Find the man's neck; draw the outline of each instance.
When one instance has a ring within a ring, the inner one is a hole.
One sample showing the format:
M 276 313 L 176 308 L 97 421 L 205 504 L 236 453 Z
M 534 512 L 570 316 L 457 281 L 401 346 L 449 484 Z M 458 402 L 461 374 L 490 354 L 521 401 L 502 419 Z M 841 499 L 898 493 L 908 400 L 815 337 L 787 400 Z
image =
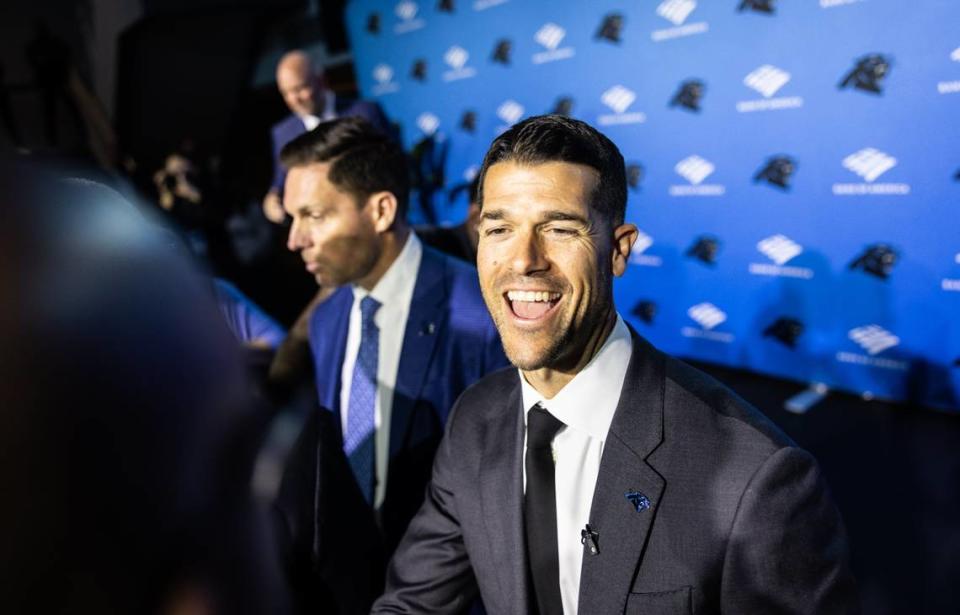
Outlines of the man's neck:
M 559 366 L 542 368 L 537 370 L 523 371 L 523 375 L 527 382 L 537 390 L 546 399 L 551 399 L 556 395 L 581 371 L 586 367 L 603 346 L 615 326 L 617 319 L 617 313 L 611 302 L 610 308 L 598 335 L 591 337 L 583 351 L 570 367 Z
M 372 291 L 399 256 L 405 246 L 410 233 L 409 227 L 404 224 L 399 224 L 383 235 L 383 248 L 380 257 L 367 275 L 354 283 L 367 291 Z

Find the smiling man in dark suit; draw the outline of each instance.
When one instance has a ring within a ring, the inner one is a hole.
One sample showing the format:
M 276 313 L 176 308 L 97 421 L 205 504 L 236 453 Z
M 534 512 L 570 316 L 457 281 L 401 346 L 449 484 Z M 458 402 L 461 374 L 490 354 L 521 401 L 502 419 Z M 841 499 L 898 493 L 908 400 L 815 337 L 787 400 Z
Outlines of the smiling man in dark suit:
M 485 308 L 474 267 L 423 246 L 405 221 L 410 180 L 401 147 L 361 118 L 345 118 L 325 123 L 292 141 L 283 151 L 282 159 L 288 170 L 283 206 L 293 219 L 287 247 L 299 253 L 321 287 L 340 287 L 314 309 L 309 325 L 309 341 L 314 360 L 319 402 L 335 426 L 335 439 L 345 450 L 356 484 L 381 527 L 386 554 L 392 552 L 422 502 L 436 450 L 450 409 L 463 390 L 486 374 L 508 364 L 496 330 Z M 294 453 L 282 506 L 291 528 L 304 528 L 304 533 L 290 540 L 311 550 L 324 530 L 347 550 L 312 555 L 327 559 L 344 579 L 351 577 L 342 565 L 352 540 L 356 549 L 368 541 L 347 537 L 362 517 L 356 514 L 333 527 L 315 502 L 324 500 L 335 513 L 339 502 L 331 502 L 315 478 L 324 474 L 316 451 L 324 446 L 321 436 L 307 437 L 300 444 L 312 451 Z M 302 519 L 304 511 L 317 518 Z
M 624 322 L 613 304 L 613 278 L 624 273 L 638 229 L 625 221 L 626 189 L 623 158 L 611 141 L 585 123 L 559 116 L 541 116 L 522 121 L 494 141 L 481 168 L 481 218 L 478 267 L 484 297 L 514 368 L 497 372 L 468 389 L 457 402 L 436 459 L 426 501 L 412 523 L 389 568 L 386 591 L 373 613 L 458 613 L 479 592 L 489 614 L 732 613 L 843 613 L 857 610 L 843 526 L 812 457 L 797 447 L 759 412 L 709 377 L 653 348 Z

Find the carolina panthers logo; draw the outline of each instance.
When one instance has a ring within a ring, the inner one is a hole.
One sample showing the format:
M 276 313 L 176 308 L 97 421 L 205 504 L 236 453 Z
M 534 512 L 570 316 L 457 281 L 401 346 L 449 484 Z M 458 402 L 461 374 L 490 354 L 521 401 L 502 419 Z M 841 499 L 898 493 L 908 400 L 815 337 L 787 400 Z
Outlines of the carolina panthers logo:
M 705 84 L 701 81 L 696 79 L 692 79 L 681 83 L 680 88 L 670 101 L 670 107 L 678 106 L 689 110 L 698 112 L 701 110 L 700 103 L 705 91 Z
M 844 77 L 838 87 L 842 89 L 853 87 L 862 91 L 878 94 L 882 94 L 882 86 L 891 69 L 891 61 L 881 54 L 870 54 L 857 60 L 855 65 Z

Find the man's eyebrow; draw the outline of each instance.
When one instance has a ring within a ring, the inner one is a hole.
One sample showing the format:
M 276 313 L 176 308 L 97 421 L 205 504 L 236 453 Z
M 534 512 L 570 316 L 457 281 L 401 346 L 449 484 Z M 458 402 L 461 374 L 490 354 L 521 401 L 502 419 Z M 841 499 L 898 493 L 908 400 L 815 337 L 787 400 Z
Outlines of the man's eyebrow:
M 579 215 L 561 211 L 552 210 L 545 213 L 544 216 L 545 220 L 550 221 L 565 221 L 576 222 L 586 226 L 589 224 L 588 220 L 584 217 Z
M 319 204 L 302 204 L 297 208 L 296 213 L 299 215 L 303 215 L 314 212 L 319 211 L 325 211 L 327 208 Z
M 579 215 L 557 210 L 553 210 L 543 213 L 542 220 L 548 222 L 559 221 L 567 221 L 579 223 L 583 225 L 588 225 L 589 223 L 585 217 Z M 492 221 L 505 219 L 507 216 L 505 211 L 501 209 L 495 209 L 491 210 L 484 210 L 481 215 L 481 220 L 490 220 Z

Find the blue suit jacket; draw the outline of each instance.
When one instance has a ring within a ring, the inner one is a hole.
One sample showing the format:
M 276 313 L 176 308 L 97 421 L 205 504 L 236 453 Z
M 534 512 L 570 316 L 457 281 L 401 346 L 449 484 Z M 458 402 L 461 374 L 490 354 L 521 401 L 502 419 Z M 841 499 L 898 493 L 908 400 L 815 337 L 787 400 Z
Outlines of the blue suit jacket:
M 380 517 L 388 553 L 392 551 L 422 502 L 435 454 L 450 410 L 463 390 L 483 376 L 508 364 L 498 335 L 481 296 L 476 270 L 471 266 L 424 246 L 403 340 L 392 409 L 387 485 L 385 499 Z M 309 337 L 316 368 L 316 380 L 320 406 L 332 410 L 340 434 L 341 378 L 353 293 L 351 287 L 342 287 L 316 308 L 310 320 Z
M 282 194 L 286 174 L 286 170 L 280 162 L 280 153 L 285 145 L 307 131 L 302 121 L 296 114 L 291 114 L 273 126 L 271 130 L 274 170 L 274 174 L 271 188 Z M 349 99 L 339 97 L 335 99 L 335 110 L 337 117 L 362 117 L 386 134 L 390 134 L 388 122 L 382 110 L 376 103 Z

